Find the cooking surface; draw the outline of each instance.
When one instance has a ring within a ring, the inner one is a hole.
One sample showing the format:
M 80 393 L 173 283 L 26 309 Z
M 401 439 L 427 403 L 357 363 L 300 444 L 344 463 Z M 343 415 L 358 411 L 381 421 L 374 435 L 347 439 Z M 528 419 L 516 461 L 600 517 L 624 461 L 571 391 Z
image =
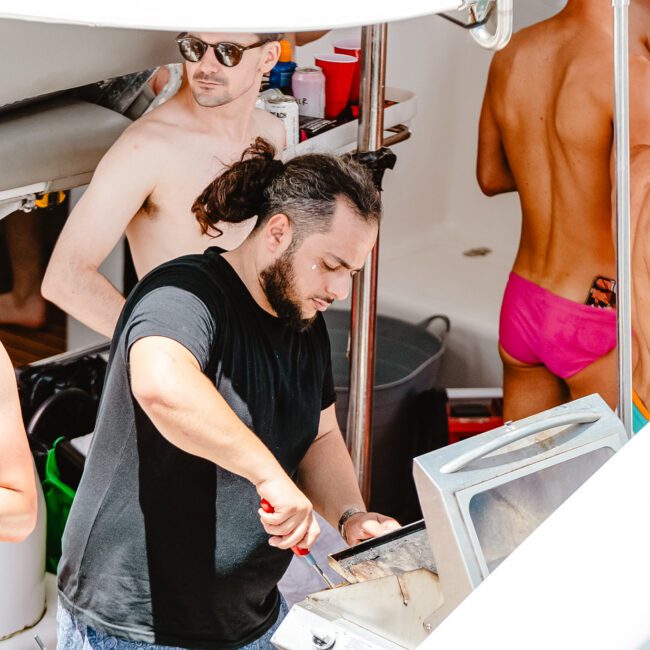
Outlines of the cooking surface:
M 419 521 L 385 536 L 362 543 L 353 548 L 332 555 L 329 559 L 330 566 L 350 582 L 363 582 L 415 570 L 425 568 L 437 574 L 436 567 L 425 526 L 424 521 Z

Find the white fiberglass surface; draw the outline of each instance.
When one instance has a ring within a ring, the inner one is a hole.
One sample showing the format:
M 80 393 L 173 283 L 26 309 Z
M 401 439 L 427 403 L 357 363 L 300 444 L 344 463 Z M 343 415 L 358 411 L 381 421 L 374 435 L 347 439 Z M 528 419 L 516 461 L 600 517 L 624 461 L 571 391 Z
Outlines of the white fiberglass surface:
M 455 650 L 459 648 L 498 648 L 502 650 L 545 650 L 549 648 L 588 648 L 592 650 L 637 650 L 650 647 L 650 620 L 648 612 L 650 521 L 647 515 L 647 495 L 650 490 L 650 474 L 647 469 L 650 456 L 650 425 L 627 443 L 552 514 L 419 646 L 419 650 Z
M 366 2 L 310 2 L 291 0 L 275 3 L 259 0 L 223 3 L 212 0 L 197 0 L 191 3 L 162 3 L 146 0 L 134 3 L 130 0 L 115 0 L 108 2 L 81 0 L 3 0 L 0 10 L 0 17 L 36 21 L 114 27 L 177 31 L 181 30 L 262 32 L 289 31 L 344 27 L 395 21 L 458 9 L 463 0 L 411 0 Z

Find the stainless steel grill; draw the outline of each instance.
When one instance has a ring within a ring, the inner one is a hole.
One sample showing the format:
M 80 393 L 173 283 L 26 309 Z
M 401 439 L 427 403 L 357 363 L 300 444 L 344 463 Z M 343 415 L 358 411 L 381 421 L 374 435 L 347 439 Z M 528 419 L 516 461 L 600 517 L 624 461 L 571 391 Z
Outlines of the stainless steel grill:
M 342 587 L 313 594 L 293 609 L 272 640 L 277 647 L 286 650 L 303 650 L 307 648 L 417 648 L 429 634 L 464 598 L 508 557 L 513 550 L 628 440 L 623 424 L 599 396 L 592 395 L 421 456 L 414 461 L 414 475 L 425 521 L 332 556 L 331 563 L 347 581 Z M 430 548 L 422 551 L 424 523 Z

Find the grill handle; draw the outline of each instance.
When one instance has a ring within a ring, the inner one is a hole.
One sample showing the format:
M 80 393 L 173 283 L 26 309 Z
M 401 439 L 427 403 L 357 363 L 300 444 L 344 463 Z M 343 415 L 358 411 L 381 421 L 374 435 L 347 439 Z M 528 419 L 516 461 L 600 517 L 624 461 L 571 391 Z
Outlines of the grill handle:
M 440 472 L 444 474 L 450 474 L 460 470 L 472 462 L 486 455 L 511 443 L 529 436 L 544 432 L 552 428 L 576 424 L 584 424 L 597 422 L 603 415 L 596 412 L 572 412 L 558 415 L 531 423 L 519 429 L 512 422 L 504 425 L 505 431 L 503 435 L 487 442 L 447 462 L 441 467 Z

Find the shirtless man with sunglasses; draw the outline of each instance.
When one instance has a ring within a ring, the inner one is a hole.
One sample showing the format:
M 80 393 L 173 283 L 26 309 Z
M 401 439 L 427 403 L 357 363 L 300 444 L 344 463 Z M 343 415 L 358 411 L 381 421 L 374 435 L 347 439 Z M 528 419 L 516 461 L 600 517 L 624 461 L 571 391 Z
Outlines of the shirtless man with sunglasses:
M 257 136 L 265 137 L 280 151 L 284 148 L 285 134 L 283 124 L 273 116 L 255 108 L 262 75 L 271 70 L 279 56 L 279 34 L 183 33 L 176 39 L 185 62 L 185 79 L 177 95 L 130 126 L 106 154 L 98 166 L 91 183 L 69 217 L 53 253 L 42 286 L 43 296 L 86 325 L 107 337 L 111 337 L 125 299 L 98 269 L 125 232 L 128 239 L 137 275 L 141 277 L 159 264 L 185 254 L 201 253 L 214 242 L 209 236 L 203 234 L 191 211 L 194 200 L 225 167 L 235 161 Z M 224 225 L 218 245 L 229 250 L 242 242 L 254 224 L 250 221 L 239 225 Z

